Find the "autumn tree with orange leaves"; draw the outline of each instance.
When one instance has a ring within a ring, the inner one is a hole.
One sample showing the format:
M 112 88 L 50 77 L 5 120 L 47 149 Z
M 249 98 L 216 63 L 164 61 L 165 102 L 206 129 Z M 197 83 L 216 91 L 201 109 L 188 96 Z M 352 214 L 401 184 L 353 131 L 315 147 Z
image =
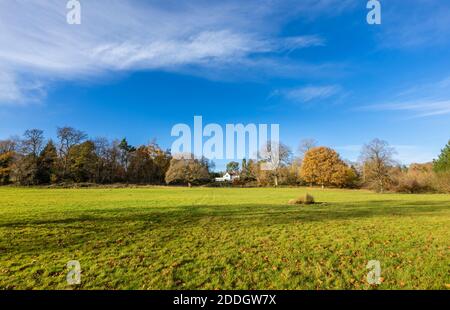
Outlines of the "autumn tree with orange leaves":
M 307 151 L 303 160 L 300 173 L 302 178 L 306 183 L 310 183 L 312 185 L 319 185 L 323 188 L 326 186 L 331 186 L 342 187 L 350 185 L 356 178 L 356 174 L 352 168 L 350 167 L 342 160 L 337 152 L 330 148 L 324 147 L 315 147 Z

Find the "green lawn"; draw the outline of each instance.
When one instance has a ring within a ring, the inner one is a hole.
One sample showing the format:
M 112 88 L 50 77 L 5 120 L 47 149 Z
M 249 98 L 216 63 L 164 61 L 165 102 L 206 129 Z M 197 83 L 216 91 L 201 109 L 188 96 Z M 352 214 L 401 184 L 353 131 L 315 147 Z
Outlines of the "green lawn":
M 0 188 L 0 289 L 72 289 L 66 282 L 66 263 L 70 260 L 80 260 L 82 271 L 82 283 L 76 288 L 85 289 L 368 289 L 372 287 L 366 283 L 366 265 L 369 260 L 380 260 L 383 282 L 378 289 L 447 289 L 450 282 L 449 262 L 450 236 L 450 195 L 424 195 L 376 194 L 366 191 L 279 188 L 275 189 L 177 188 L 149 188 L 128 189 L 46 189 Z M 307 191 L 312 193 L 320 204 L 307 206 L 290 206 L 287 201 Z

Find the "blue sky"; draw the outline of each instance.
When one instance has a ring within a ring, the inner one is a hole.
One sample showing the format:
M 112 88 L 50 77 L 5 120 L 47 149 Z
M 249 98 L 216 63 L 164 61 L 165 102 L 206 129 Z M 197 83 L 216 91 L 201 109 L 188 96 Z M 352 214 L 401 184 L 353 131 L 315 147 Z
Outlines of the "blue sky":
M 361 145 L 376 137 L 386 140 L 398 150 L 397 159 L 405 164 L 433 160 L 450 138 L 450 2 L 435 0 L 382 0 L 382 25 L 367 25 L 366 0 L 228 1 L 194 1 L 82 0 L 82 25 L 66 24 L 66 0 L 30 1 L 0 0 L 0 140 L 20 133 L 29 128 L 42 128 L 48 137 L 53 137 L 57 126 L 69 125 L 87 132 L 91 137 L 126 138 L 133 144 L 144 144 L 154 138 L 167 149 L 175 139 L 170 136 L 171 127 L 178 123 L 192 124 L 194 115 L 202 115 L 205 123 L 255 123 L 280 124 L 281 140 L 295 151 L 302 138 L 314 138 L 321 144 L 336 148 L 345 159 L 357 160 Z

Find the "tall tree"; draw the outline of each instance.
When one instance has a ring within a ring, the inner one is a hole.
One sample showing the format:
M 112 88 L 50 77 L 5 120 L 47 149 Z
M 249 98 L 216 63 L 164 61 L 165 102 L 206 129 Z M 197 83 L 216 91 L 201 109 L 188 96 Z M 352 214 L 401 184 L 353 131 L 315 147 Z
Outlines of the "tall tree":
M 78 182 L 93 182 L 95 179 L 96 171 L 96 167 L 97 157 L 95 153 L 95 144 L 91 141 L 87 141 L 80 144 L 74 145 L 70 148 L 67 156 L 68 168 L 69 174 L 73 181 Z
M 314 139 L 308 138 L 300 141 L 300 143 L 298 147 L 298 152 L 299 158 L 301 158 L 302 159 L 309 150 L 315 147 L 317 147 L 317 141 Z
M 24 134 L 24 137 L 22 141 L 22 152 L 26 155 L 31 155 L 37 158 L 42 150 L 44 142 L 44 135 L 42 130 L 36 129 L 32 129 L 30 130 L 26 130 Z
M 274 186 L 278 186 L 278 181 L 282 168 L 290 164 L 292 160 L 292 152 L 290 148 L 286 145 L 280 142 L 275 142 L 273 143 L 269 141 L 266 145 L 262 147 L 259 153 L 259 157 L 262 162 L 259 164 L 264 164 L 266 170 L 259 172 L 265 175 L 269 175 L 272 177 Z
M 97 138 L 93 140 L 94 146 L 94 150 L 97 159 L 96 164 L 96 169 L 95 182 L 102 184 L 106 183 L 123 182 L 126 180 L 125 168 L 121 164 L 120 156 L 121 150 L 120 152 L 119 146 L 120 142 L 116 140 L 111 143 L 105 138 Z
M 130 157 L 132 154 L 132 153 L 136 151 L 136 148 L 129 144 L 125 137 L 123 138 L 119 144 L 118 147 L 120 151 L 120 157 L 121 163 L 125 170 L 126 171 L 128 170 L 129 160 L 130 162 Z
M 43 148 L 44 140 L 43 131 L 38 129 L 33 129 L 29 130 L 26 130 L 23 137 L 20 141 L 20 151 L 17 155 L 13 169 L 13 173 L 17 181 L 22 185 L 35 185 L 39 183 L 37 179 L 38 165 L 38 160 L 39 154 Z
M 6 139 L 8 140 L 0 140 L 0 154 L 6 153 L 9 152 L 13 152 L 17 150 L 17 146 L 18 142 L 16 140 L 10 139 Z
M 232 173 L 234 174 L 239 172 L 239 163 L 234 161 L 230 161 L 232 162 L 227 163 L 226 170 L 228 173 Z
M 20 184 L 25 186 L 34 185 L 38 184 L 37 176 L 38 168 L 38 159 L 34 155 L 30 154 L 26 155 L 18 153 L 15 158 L 14 163 L 12 167 L 12 172 L 14 180 Z
M 165 151 L 154 141 L 147 146 L 147 151 L 154 164 L 154 167 L 152 179 L 152 183 L 159 184 L 164 184 L 165 178 L 166 173 L 169 168 L 171 159 L 172 158 L 170 152 L 167 150 Z
M 152 183 L 155 170 L 155 165 L 150 155 L 146 146 L 139 146 L 133 153 L 129 160 L 127 171 L 127 178 L 131 183 L 135 183 L 148 184 Z
M 56 167 L 58 159 L 57 151 L 56 147 L 52 141 L 50 140 L 43 149 L 40 154 L 38 159 L 37 180 L 37 184 L 48 184 L 56 180 Z
M 355 176 L 352 169 L 346 165 L 337 152 L 330 148 L 324 147 L 315 147 L 306 152 L 301 168 L 301 176 L 305 182 L 319 185 L 323 188 L 326 186 L 332 186 L 343 187 Z
M 9 184 L 11 181 L 13 165 L 16 153 L 15 154 L 17 144 L 15 140 L 10 139 L 8 140 L 4 140 L 0 141 L 0 185 Z
M 242 161 L 242 165 L 240 177 L 240 181 L 245 183 L 254 181 L 257 179 L 256 177 L 258 170 L 257 164 L 251 159 L 248 160 L 244 159 Z
M 62 165 L 61 170 L 61 174 L 62 180 L 66 178 L 68 167 L 68 157 L 70 149 L 74 146 L 78 144 L 87 139 L 87 135 L 83 132 L 74 128 L 66 126 L 67 127 L 61 127 L 57 128 L 57 136 L 59 140 L 59 157 L 60 155 Z
M 433 170 L 438 173 L 450 172 L 450 141 L 449 141 L 446 146 L 442 149 L 440 154 L 437 160 L 434 160 L 433 165 Z
M 396 153 L 394 148 L 390 147 L 387 142 L 379 139 L 374 139 L 368 144 L 364 145 L 361 152 L 360 159 L 363 165 L 363 174 L 364 182 L 372 185 L 374 189 L 380 192 L 384 192 L 391 180 L 389 175 L 390 169 L 396 164 L 392 156 Z
M 195 158 L 192 154 L 191 158 L 173 158 L 170 162 L 170 166 L 166 174 L 165 180 L 167 184 L 187 184 L 189 187 L 194 184 L 199 184 L 208 181 L 210 178 L 210 173 L 206 162 Z
M 14 159 L 14 153 L 12 152 L 6 152 L 4 153 L 0 153 L 0 185 L 10 184 L 12 170 L 12 166 Z

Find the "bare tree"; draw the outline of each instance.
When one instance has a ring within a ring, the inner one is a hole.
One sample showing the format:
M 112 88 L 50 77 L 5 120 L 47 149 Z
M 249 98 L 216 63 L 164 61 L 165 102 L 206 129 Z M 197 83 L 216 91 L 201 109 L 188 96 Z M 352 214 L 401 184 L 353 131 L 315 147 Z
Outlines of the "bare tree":
M 275 142 L 273 143 L 269 141 L 266 145 L 262 147 L 259 153 L 259 157 L 262 161 L 264 163 L 268 164 L 268 167 L 271 167 L 270 171 L 273 177 L 275 187 L 278 186 L 278 180 L 280 173 L 280 169 L 286 166 L 291 164 L 292 160 L 292 152 L 290 148 L 286 145 L 280 142 Z
M 1 140 L 0 143 L 0 154 L 16 151 L 17 147 L 17 140 L 13 139 L 9 139 L 5 140 Z
M 87 135 L 83 132 L 75 129 L 71 127 L 63 127 L 57 129 L 57 136 L 59 140 L 59 149 L 61 154 L 63 155 L 67 155 L 68 151 L 72 146 L 80 143 L 87 138 Z
M 298 153 L 300 158 L 303 158 L 306 153 L 307 152 L 311 149 L 317 146 L 317 141 L 314 139 L 308 138 L 300 141 L 300 143 L 298 147 Z
M 68 163 L 68 157 L 69 151 L 73 146 L 78 144 L 85 140 L 87 136 L 84 132 L 77 130 L 71 127 L 65 127 L 57 128 L 57 136 L 59 140 L 59 155 L 62 161 L 62 178 L 64 179 L 66 175 L 67 171 Z
M 33 185 L 38 184 L 39 156 L 44 147 L 44 138 L 43 131 L 38 129 L 32 129 L 30 130 L 26 130 L 23 136 L 23 139 L 19 140 L 19 147 L 18 152 L 15 157 L 14 164 L 12 167 L 12 174 L 14 179 L 19 183 L 23 185 Z
M 363 177 L 365 182 L 373 183 L 377 191 L 383 192 L 389 182 L 389 169 L 396 164 L 392 156 L 396 153 L 395 149 L 389 146 L 388 142 L 378 139 L 374 139 L 368 144 L 364 145 L 361 152 L 360 159 L 363 165 Z
M 38 129 L 32 129 L 30 130 L 26 130 L 24 134 L 24 138 L 21 142 L 22 146 L 22 151 L 27 155 L 33 155 L 37 158 L 38 157 L 40 152 L 42 151 L 44 143 L 44 138 L 43 131 Z

